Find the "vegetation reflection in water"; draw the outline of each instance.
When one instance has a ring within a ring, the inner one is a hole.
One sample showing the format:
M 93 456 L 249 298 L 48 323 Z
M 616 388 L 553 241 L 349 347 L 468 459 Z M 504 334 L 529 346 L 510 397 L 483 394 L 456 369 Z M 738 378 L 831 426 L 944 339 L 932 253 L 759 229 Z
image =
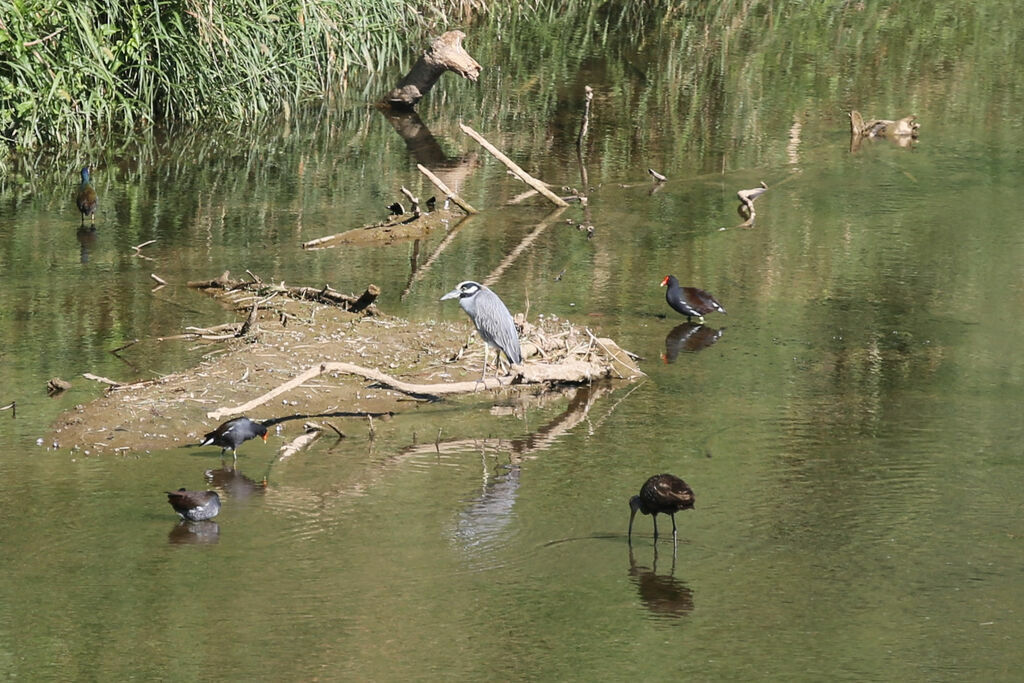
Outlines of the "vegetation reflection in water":
M 575 135 L 583 83 L 597 90 L 586 163 L 593 237 L 553 224 L 504 276 L 502 294 L 513 310 L 550 313 L 583 317 L 643 356 L 650 378 L 628 395 L 607 394 L 542 450 L 528 451 L 534 424 L 556 424 L 562 404 L 491 416 L 473 406 L 433 406 L 381 425 L 372 444 L 363 429 L 270 469 L 270 486 L 247 500 L 227 490 L 214 544 L 171 544 L 176 523 L 160 492 L 176 486 L 203 487 L 218 455 L 192 450 L 98 459 L 33 447 L 55 414 L 99 393 L 79 385 L 53 402 L 40 394 L 48 377 L 89 371 L 125 378 L 174 369 L 203 352 L 164 344 L 128 357 L 133 369 L 107 353 L 131 338 L 158 336 L 197 322 L 224 322 L 225 313 L 177 288 L 150 294 L 153 269 L 174 283 L 248 267 L 278 279 L 322 280 L 353 291 L 376 279 L 391 311 L 416 317 L 450 316 L 434 300 L 455 282 L 492 269 L 547 210 L 533 205 L 473 219 L 404 299 L 414 252 L 431 253 L 442 235 L 418 245 L 302 253 L 298 242 L 376 219 L 400 186 L 416 176 L 404 141 L 377 111 L 348 100 L 252 131 L 189 132 L 96 152 L 94 182 L 103 203 L 87 264 L 81 263 L 73 195 L 82 161 L 27 160 L 1 181 L 3 387 L 28 394 L 15 420 L 0 420 L 0 434 L 12 447 L 0 462 L 4 541 L 0 668 L 28 677 L 202 677 L 212 671 L 249 679 L 322 677 L 601 680 L 630 678 L 935 680 L 1001 677 L 1020 668 L 1020 605 L 1018 497 L 1021 387 L 1018 192 L 1019 30 L 1010 5 L 729 4 L 652 19 L 636 34 L 612 30 L 599 11 L 589 24 L 475 26 L 467 43 L 479 62 L 503 66 L 477 87 L 449 81 L 421 107 L 420 118 L 452 159 L 469 154 L 456 125 L 462 115 L 546 181 L 576 185 Z M 645 536 L 625 544 L 628 497 L 642 477 L 667 469 L 687 478 L 702 505 L 682 522 L 676 559 Z M 715 293 L 730 312 L 724 334 L 699 353 L 670 352 L 671 320 L 656 284 L 671 271 Z M 871 142 L 851 152 L 846 115 L 852 108 L 872 117 L 919 116 L 922 139 L 913 149 Z M 492 161 L 480 157 L 462 192 L 479 207 L 496 207 L 517 191 Z M 735 229 L 735 191 L 767 182 L 753 229 Z M 241 455 L 239 468 L 258 483 L 273 454 L 268 450 Z M 526 457 L 485 449 L 483 471 L 477 437 L 521 443 Z M 668 175 L 666 186 L 650 195 L 649 166 Z M 130 248 L 153 238 L 148 262 Z

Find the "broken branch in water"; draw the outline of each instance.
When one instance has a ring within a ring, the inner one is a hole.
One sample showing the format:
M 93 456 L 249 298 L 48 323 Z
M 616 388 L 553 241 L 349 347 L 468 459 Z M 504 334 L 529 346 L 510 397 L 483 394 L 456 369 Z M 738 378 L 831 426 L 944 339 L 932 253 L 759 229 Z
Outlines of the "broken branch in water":
M 464 124 L 460 123 L 460 128 L 468 135 L 479 143 L 496 158 L 504 164 L 518 177 L 558 207 L 565 207 L 569 204 L 549 190 L 547 185 L 533 177 L 515 163 L 474 130 Z
M 754 208 L 754 201 L 769 188 L 762 180 L 759 186 L 761 187 L 737 191 L 737 195 L 741 202 L 739 209 L 740 216 L 746 218 L 745 222 L 736 227 L 748 227 L 753 224 L 756 214 Z
M 306 431 L 288 443 L 281 447 L 277 460 L 279 462 L 284 460 L 312 444 L 322 433 L 322 428 L 312 423 L 306 423 L 305 427 Z
M 582 149 L 582 145 L 587 135 L 589 126 L 589 120 L 591 104 L 593 99 L 593 90 L 591 86 L 585 84 L 584 93 L 584 109 L 581 124 L 576 143 L 578 151 Z
M 156 242 L 156 239 L 153 239 L 132 247 L 135 253 L 131 256 L 142 258 L 148 260 L 156 260 L 152 258 L 141 254 L 141 249 L 152 244 Z
M 422 164 L 417 164 L 418 170 L 426 176 L 446 197 L 469 214 L 475 214 L 479 212 L 448 187 L 445 183 Z
M 401 191 L 410 201 L 412 205 L 412 212 L 415 218 L 420 216 L 419 199 L 412 194 L 405 186 L 401 186 Z
M 0 411 L 2 411 L 10 409 L 12 412 L 12 419 L 16 419 L 16 401 L 13 401 L 6 406 L 0 407 Z
M 429 91 L 445 71 L 451 71 L 474 82 L 478 79 L 482 66 L 472 58 L 462 46 L 462 41 L 466 36 L 462 31 L 454 30 L 445 33 L 438 37 L 417 61 L 409 72 L 385 98 L 385 102 L 395 109 L 412 109 Z

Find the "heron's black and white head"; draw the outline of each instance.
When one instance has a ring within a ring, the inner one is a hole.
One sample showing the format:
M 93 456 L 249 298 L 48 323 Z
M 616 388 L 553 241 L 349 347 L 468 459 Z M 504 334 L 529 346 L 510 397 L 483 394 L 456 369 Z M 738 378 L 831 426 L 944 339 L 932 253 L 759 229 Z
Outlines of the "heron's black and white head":
M 463 300 L 476 296 L 480 291 L 484 289 L 483 285 L 475 281 L 463 281 L 458 284 L 455 289 L 442 296 L 441 301 L 456 298 Z

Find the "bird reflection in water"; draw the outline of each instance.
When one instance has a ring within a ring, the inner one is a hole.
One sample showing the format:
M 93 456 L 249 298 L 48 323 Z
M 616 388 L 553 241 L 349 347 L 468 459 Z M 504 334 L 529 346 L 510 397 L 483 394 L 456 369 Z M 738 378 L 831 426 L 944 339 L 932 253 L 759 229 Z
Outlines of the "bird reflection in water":
M 97 239 L 97 230 L 93 227 L 88 227 L 82 226 L 77 230 L 76 235 L 78 241 L 80 245 L 80 263 L 84 264 L 88 263 L 90 252 L 95 246 Z
M 673 328 L 665 338 L 665 351 L 661 359 L 667 364 L 674 363 L 680 352 L 695 353 L 709 347 L 718 341 L 724 332 L 725 327 L 717 329 L 695 322 L 684 322 Z
M 655 618 L 679 619 L 694 610 L 693 591 L 685 583 L 674 576 L 676 565 L 676 557 L 673 553 L 669 574 L 657 574 L 658 552 L 655 545 L 651 568 L 637 564 L 632 547 L 629 551 L 629 578 L 636 586 L 642 603 Z
M 473 501 L 471 505 L 460 513 L 454 534 L 463 546 L 469 548 L 479 546 L 496 537 L 510 522 L 520 483 L 520 465 L 509 464 L 501 473 L 486 479 L 482 494 Z
M 215 544 L 219 542 L 219 523 L 210 520 L 200 521 L 191 521 L 183 520 L 173 527 L 168 537 L 168 542 L 172 544 Z
M 265 477 L 262 481 L 256 481 L 248 477 L 235 467 L 222 467 L 217 469 L 210 469 L 205 471 L 205 478 L 210 485 L 226 493 L 232 501 L 243 501 L 255 495 L 261 495 L 266 492 L 267 484 Z

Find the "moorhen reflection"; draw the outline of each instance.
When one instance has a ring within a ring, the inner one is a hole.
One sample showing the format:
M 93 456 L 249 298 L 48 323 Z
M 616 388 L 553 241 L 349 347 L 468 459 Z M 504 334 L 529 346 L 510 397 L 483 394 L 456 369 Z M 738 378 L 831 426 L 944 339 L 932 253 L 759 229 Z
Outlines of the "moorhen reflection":
M 245 417 L 240 417 L 226 421 L 213 430 L 205 435 L 199 445 L 203 446 L 212 445 L 222 447 L 221 456 L 229 449 L 232 451 L 233 459 L 237 460 L 237 448 L 246 441 L 256 437 L 261 437 L 265 443 L 267 439 L 267 429 L 265 425 Z
M 667 364 L 672 363 L 676 360 L 680 352 L 695 353 L 711 346 L 719 339 L 724 332 L 724 328 L 712 328 L 702 324 L 693 322 L 684 322 L 673 328 L 667 335 L 665 339 L 665 352 L 662 356 L 662 360 Z
M 216 469 L 209 469 L 203 474 L 210 485 L 228 494 L 229 498 L 233 500 L 244 500 L 258 494 L 265 494 L 267 486 L 266 478 L 258 482 L 248 477 L 233 467 L 223 467 Z
M 219 540 L 219 526 L 216 522 L 207 520 L 194 522 L 184 520 L 176 524 L 167 537 L 170 544 L 216 544 Z
M 88 227 L 82 226 L 76 232 L 76 238 L 80 245 L 80 263 L 84 264 L 88 263 L 90 251 L 95 245 L 97 241 L 97 230 L 93 227 Z
M 710 293 L 695 287 L 681 287 L 675 275 L 668 275 L 661 281 L 661 286 L 666 287 L 666 300 L 670 307 L 681 314 L 686 316 L 688 321 L 693 317 L 697 318 L 699 322 L 704 323 L 703 316 L 712 312 L 726 313 L 725 309 Z
M 679 511 L 693 508 L 695 498 L 692 489 L 680 478 L 667 473 L 652 476 L 643 485 L 639 494 L 630 498 L 629 503 L 631 511 L 627 537 L 630 544 L 633 521 L 637 510 L 646 515 L 652 515 L 654 526 L 654 539 L 656 544 L 658 536 L 656 516 L 660 513 L 669 514 L 673 524 L 673 541 L 677 544 L 677 531 L 674 514 Z
M 654 546 L 654 554 L 651 568 L 638 565 L 635 560 L 632 546 L 629 551 L 629 576 L 636 586 L 642 603 L 655 616 L 678 619 L 694 610 L 693 591 L 682 581 L 674 577 L 675 569 L 675 554 L 673 553 L 671 571 L 667 574 L 657 574 L 657 546 Z

